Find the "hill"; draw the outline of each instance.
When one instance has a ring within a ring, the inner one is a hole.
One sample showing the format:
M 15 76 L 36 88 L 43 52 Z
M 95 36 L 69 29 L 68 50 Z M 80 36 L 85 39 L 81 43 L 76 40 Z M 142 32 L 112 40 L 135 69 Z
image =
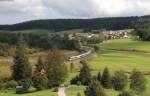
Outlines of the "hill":
M 52 19 L 40 20 L 36 20 L 25 22 L 20 23 L 16 24 L 8 25 L 0 25 L 0 30 L 18 31 L 21 30 L 38 29 L 43 29 L 50 30 L 54 32 L 67 30 L 74 29 L 88 29 L 86 30 L 95 29 L 100 29 L 104 28 L 110 30 L 114 30 L 127 29 L 131 29 L 133 28 L 135 23 L 142 20 L 143 21 L 144 19 L 144 21 L 150 18 L 150 16 L 143 16 L 139 17 L 136 16 L 132 17 L 117 17 L 103 18 L 87 19 Z

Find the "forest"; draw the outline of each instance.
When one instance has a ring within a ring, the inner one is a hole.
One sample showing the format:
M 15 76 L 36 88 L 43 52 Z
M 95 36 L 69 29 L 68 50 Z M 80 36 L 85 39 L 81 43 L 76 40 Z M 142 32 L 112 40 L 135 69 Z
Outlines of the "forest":
M 8 25 L 0 25 L 0 30 L 8 30 L 13 31 L 20 30 L 37 29 L 46 29 L 50 30 L 54 32 L 66 30 L 75 29 L 84 29 L 88 30 L 95 29 L 102 29 L 104 28 L 108 30 L 115 30 L 126 29 L 130 29 L 134 28 L 134 24 L 135 24 L 139 21 L 145 21 L 150 18 L 150 16 L 143 16 L 139 17 L 135 16 L 136 17 L 116 17 L 102 18 L 86 19 L 54 19 L 40 20 L 36 20 L 24 22 L 16 24 Z

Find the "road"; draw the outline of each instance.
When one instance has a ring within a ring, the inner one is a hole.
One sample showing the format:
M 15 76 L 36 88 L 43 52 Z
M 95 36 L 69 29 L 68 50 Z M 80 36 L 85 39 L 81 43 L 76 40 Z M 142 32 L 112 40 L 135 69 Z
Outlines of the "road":
M 59 87 L 58 92 L 58 96 L 66 96 L 66 88 L 64 87 Z

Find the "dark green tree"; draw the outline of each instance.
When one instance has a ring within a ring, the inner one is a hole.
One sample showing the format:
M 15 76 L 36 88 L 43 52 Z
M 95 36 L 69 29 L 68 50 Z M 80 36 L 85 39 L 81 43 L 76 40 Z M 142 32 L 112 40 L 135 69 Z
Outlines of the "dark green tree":
M 101 77 L 102 79 L 101 72 L 99 72 L 97 76 L 97 79 L 100 83 L 101 81 Z
M 41 90 L 46 89 L 48 84 L 48 80 L 45 74 L 44 73 L 44 64 L 41 57 L 39 57 L 38 62 L 37 62 L 35 71 L 34 75 L 36 75 L 32 78 L 33 80 L 33 85 L 37 90 Z
M 13 79 L 16 79 L 14 80 L 19 81 L 23 79 L 30 79 L 32 75 L 32 67 L 29 62 L 28 57 L 27 47 L 26 43 L 23 39 L 22 37 L 21 37 L 18 42 L 16 46 L 15 56 L 14 57 L 14 61 L 13 61 L 14 63 L 12 67 L 12 75 Z
M 77 96 L 81 96 L 81 92 L 80 94 L 78 91 Z
M 51 51 L 49 54 L 46 64 L 46 65 L 45 69 L 48 80 L 48 85 L 50 88 L 55 86 L 59 86 L 60 84 L 64 82 L 67 76 L 68 71 L 67 68 L 64 63 L 64 58 L 63 54 L 59 51 Z
M 104 88 L 110 88 L 111 86 L 111 78 L 108 68 L 106 67 L 103 72 L 101 79 L 101 83 Z
M 120 90 L 118 91 L 124 90 L 128 82 L 128 78 L 124 71 L 116 71 L 113 77 L 112 78 L 112 82 L 113 88 L 116 90 Z
M 85 92 L 85 96 L 106 96 L 105 90 L 104 90 L 99 81 L 95 80 L 92 80 L 88 87 L 87 87 Z
M 138 94 L 144 92 L 146 89 L 146 79 L 144 75 L 139 71 L 137 70 L 133 70 L 130 77 L 131 81 L 130 86 L 130 88 Z
M 73 72 L 74 68 L 74 63 L 71 63 L 70 66 L 70 72 Z
M 82 62 L 82 68 L 80 69 L 79 78 L 79 79 L 83 85 L 88 85 L 90 83 L 91 79 L 91 71 L 89 66 L 88 66 L 86 61 L 82 61 L 81 64 Z

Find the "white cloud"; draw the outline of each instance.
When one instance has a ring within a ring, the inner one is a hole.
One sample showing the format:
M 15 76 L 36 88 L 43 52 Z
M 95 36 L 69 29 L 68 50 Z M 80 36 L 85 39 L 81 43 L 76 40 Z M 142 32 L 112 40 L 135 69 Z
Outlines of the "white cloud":
M 101 17 L 120 16 L 125 16 L 142 15 L 146 15 L 150 14 L 150 0 L 14 0 L 14 2 L 0 2 L 0 23 L 3 24 L 10 23 L 14 23 L 27 20 L 36 19 L 56 18 L 90 18 Z

